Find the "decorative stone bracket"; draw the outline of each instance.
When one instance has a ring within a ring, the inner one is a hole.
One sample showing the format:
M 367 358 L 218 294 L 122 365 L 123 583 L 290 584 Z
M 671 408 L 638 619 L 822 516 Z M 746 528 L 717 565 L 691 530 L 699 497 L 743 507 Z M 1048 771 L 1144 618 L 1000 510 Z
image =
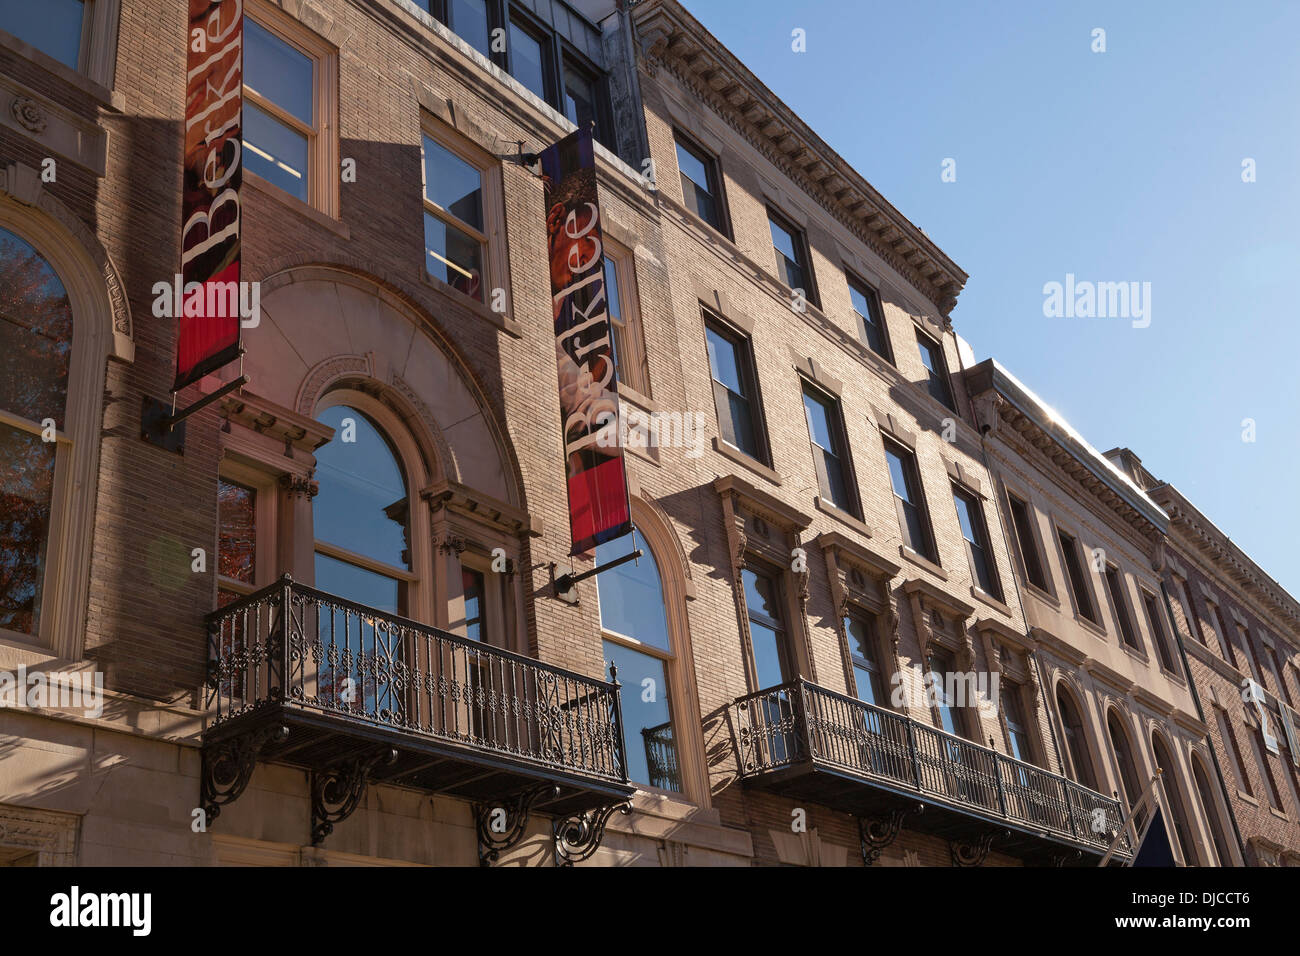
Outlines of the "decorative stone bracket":
M 904 819 L 908 813 L 920 814 L 925 810 L 924 804 L 918 803 L 913 805 L 892 809 L 886 817 L 868 818 L 857 818 L 861 849 L 864 866 L 871 866 L 878 861 L 882 851 L 896 840 L 901 830 Z
M 482 804 L 476 803 L 472 806 L 476 824 L 480 865 L 486 867 L 497 860 L 501 855 L 519 843 L 525 834 L 532 806 L 543 796 L 558 796 L 560 787 L 550 784 L 542 784 L 493 803 Z
M 368 754 L 348 759 L 321 771 L 312 770 L 310 777 L 312 827 L 311 840 L 313 846 L 319 845 L 333 830 L 334 826 L 352 814 L 360 803 L 372 770 L 378 765 L 392 765 L 398 758 L 397 749 L 384 746 Z
M 602 842 L 606 825 L 615 811 L 626 815 L 632 812 L 632 804 L 628 801 L 623 803 L 607 805 L 595 810 L 562 819 L 556 819 L 553 824 L 556 866 L 568 867 L 588 859 L 596 852 Z

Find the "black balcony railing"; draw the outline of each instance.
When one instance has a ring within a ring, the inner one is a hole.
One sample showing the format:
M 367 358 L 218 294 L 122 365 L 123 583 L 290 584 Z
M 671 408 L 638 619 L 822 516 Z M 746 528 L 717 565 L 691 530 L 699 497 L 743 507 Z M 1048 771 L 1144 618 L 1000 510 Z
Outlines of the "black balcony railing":
M 803 679 L 739 698 L 732 707 L 741 777 L 756 778 L 797 768 L 824 769 L 840 778 L 846 774 L 867 783 L 879 783 L 897 793 L 914 793 L 945 806 L 984 817 L 1012 822 L 1031 832 L 1044 832 L 1102 853 L 1122 828 L 1123 811 L 1119 801 L 1095 792 L 1068 779 L 893 712 L 819 687 Z M 1126 834 L 1120 842 L 1120 856 L 1130 853 Z
M 366 745 L 377 743 L 392 762 L 367 764 L 371 778 L 486 800 L 540 785 L 556 786 L 534 805 L 549 812 L 593 809 L 624 798 L 633 791 L 627 780 L 618 686 L 364 606 L 286 579 L 209 614 L 208 728 L 204 746 L 244 734 L 261 722 L 272 725 L 277 736 L 257 738 L 262 757 L 320 769 Z
M 644 743 L 650 786 L 672 791 L 682 790 L 677 751 L 671 721 L 641 731 Z

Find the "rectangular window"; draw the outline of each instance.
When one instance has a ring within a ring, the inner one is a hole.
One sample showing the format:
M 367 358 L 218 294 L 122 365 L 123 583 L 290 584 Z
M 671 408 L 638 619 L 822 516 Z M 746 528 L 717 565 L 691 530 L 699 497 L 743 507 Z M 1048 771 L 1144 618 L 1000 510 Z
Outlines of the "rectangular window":
M 1003 704 L 1009 740 L 1010 755 L 1016 759 L 1029 763 L 1033 763 L 1033 756 L 1029 725 L 1025 717 L 1022 695 L 1023 689 L 1015 682 L 1004 680 L 998 698 Z
M 524 25 L 518 19 L 512 18 L 509 27 L 509 71 L 511 75 L 542 100 L 549 102 L 549 41 L 536 34 L 531 26 Z
M 487 635 L 487 621 L 484 574 L 474 569 L 462 566 L 462 589 L 464 608 L 463 614 L 466 637 L 481 642 Z
M 775 211 L 768 209 L 771 236 L 774 247 L 778 278 L 792 290 L 801 290 L 805 299 L 815 305 L 817 301 L 809 259 L 809 251 L 804 233 Z
M 1213 613 L 1217 632 L 1217 637 L 1222 657 L 1236 668 L 1241 669 L 1232 646 L 1228 630 L 1220 605 L 1207 601 Z
M 948 688 L 957 686 L 948 676 L 956 673 L 952 655 L 946 650 L 937 647 L 931 650 L 929 657 L 929 673 L 926 680 L 933 681 L 933 698 L 937 703 L 936 708 L 941 728 L 948 733 L 957 736 L 964 736 L 964 720 L 956 700 L 948 694 Z M 960 760 L 960 752 L 949 749 L 950 759 Z
M 859 505 L 851 477 L 846 436 L 839 402 L 804 381 L 802 388 L 803 400 L 820 495 L 829 503 L 848 513 L 859 516 Z
M 1263 676 L 1255 656 L 1251 636 L 1248 629 L 1244 626 L 1234 621 L 1238 640 L 1238 645 L 1241 649 L 1246 660 L 1252 676 L 1257 683 L 1264 684 Z
M 886 682 L 878 660 L 875 618 L 856 611 L 844 617 L 843 622 L 848 641 L 851 661 L 858 699 L 876 706 L 887 707 Z
M 937 553 L 933 545 L 928 516 L 914 453 L 893 442 L 885 440 L 885 451 L 902 539 L 905 546 L 937 564 Z
M 1285 682 L 1284 668 L 1280 665 L 1273 646 L 1265 643 L 1264 648 L 1265 661 L 1271 672 L 1276 686 L 1278 688 L 1277 695 L 1288 704 L 1294 707 L 1290 691 Z
M 422 137 L 425 240 L 425 268 L 430 275 L 476 300 L 482 301 L 485 283 L 484 266 L 487 238 L 484 230 L 483 173 L 426 132 Z
M 1115 565 L 1107 565 L 1104 574 L 1107 589 L 1118 624 L 1122 640 L 1130 647 L 1140 650 L 1124 590 L 1123 576 Z
M 1187 613 L 1186 617 L 1192 638 L 1204 646 L 1206 642 L 1198 610 L 1194 602 L 1190 585 L 1185 579 L 1177 578 L 1182 594 L 1182 600 Z
M 684 204 L 702 220 L 720 232 L 725 233 L 722 196 L 719 171 L 716 160 L 701 149 L 685 141 L 681 134 L 674 132 L 674 138 L 682 188 Z
M 892 357 L 880 299 L 876 290 L 850 277 L 848 283 L 852 304 L 858 320 L 859 334 L 871 350 L 892 364 Z
M 927 374 L 926 388 L 931 397 L 947 408 L 953 409 L 954 405 L 946 362 L 941 345 L 935 342 L 918 329 L 916 335 L 920 357 Z
M 1247 727 L 1247 733 L 1259 768 L 1262 781 L 1270 807 L 1277 810 L 1282 810 L 1282 806 L 1279 792 L 1272 770 L 1272 766 L 1260 741 L 1260 734 Z
M 90 4 L 79 0 L 44 0 L 38 3 L 27 0 L 0 0 L 0 27 L 73 70 L 79 70 L 82 58 L 83 40 L 89 33 Z
M 774 575 L 747 567 L 742 570 L 742 576 L 755 673 L 759 690 L 778 686 L 792 679 L 795 672 L 780 605 L 781 590 Z
M 1043 591 L 1050 594 L 1050 587 L 1046 576 L 1032 521 L 1032 513 L 1027 502 L 1013 495 L 1008 494 L 1011 521 L 1025 570 L 1028 582 Z
M 1238 743 L 1226 713 L 1222 708 L 1215 707 L 1215 713 L 1223 746 L 1229 757 L 1238 789 L 1247 794 L 1253 796 L 1253 791 L 1249 779 L 1244 770 L 1244 764 Z
M 1159 600 L 1156 596 L 1144 590 L 1142 595 L 1150 629 L 1162 667 L 1171 673 L 1178 673 L 1168 635 L 1163 626 Z
M 245 168 L 306 203 L 310 201 L 312 186 L 310 173 L 317 135 L 315 60 L 279 35 L 246 16 L 244 22 L 244 78 L 243 143 Z
M 1002 592 L 996 571 L 996 565 L 989 546 L 987 528 L 981 502 L 973 495 L 955 485 L 953 489 L 954 502 L 963 537 L 966 543 L 969 561 L 976 586 L 989 595 L 1001 600 Z
M 564 63 L 564 92 L 563 111 L 568 119 L 581 129 L 592 128 L 599 139 L 601 127 L 598 105 L 597 80 L 566 57 Z
M 1100 624 L 1085 571 L 1079 543 L 1074 537 L 1063 531 L 1058 531 L 1058 538 L 1062 553 L 1068 581 L 1078 614 L 1094 624 Z
M 218 607 L 224 606 L 242 595 L 252 593 L 256 585 L 257 522 L 256 518 L 258 505 L 256 489 L 221 478 L 218 485 L 218 542 L 217 553 Z
M 766 464 L 766 452 L 756 414 L 757 397 L 756 380 L 750 347 L 748 341 L 716 324 L 705 321 L 706 342 L 720 435 L 722 440 L 753 458 Z
M 607 305 L 612 334 L 611 343 L 619 382 L 642 395 L 650 396 L 647 361 L 637 307 L 633 259 L 605 241 L 604 271 Z
M 491 59 L 489 10 L 487 0 L 447 0 L 445 5 L 447 26 L 469 45 L 486 57 Z

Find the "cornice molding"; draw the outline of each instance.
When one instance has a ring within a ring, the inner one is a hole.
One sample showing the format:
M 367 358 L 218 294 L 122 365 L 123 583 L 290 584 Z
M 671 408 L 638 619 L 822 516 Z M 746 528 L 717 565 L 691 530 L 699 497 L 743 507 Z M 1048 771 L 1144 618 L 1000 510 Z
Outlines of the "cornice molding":
M 931 302 L 947 321 L 968 276 L 844 160 L 675 0 L 643 0 L 632 12 L 641 42 L 641 64 L 652 77 L 658 66 L 664 67 L 762 154 Z

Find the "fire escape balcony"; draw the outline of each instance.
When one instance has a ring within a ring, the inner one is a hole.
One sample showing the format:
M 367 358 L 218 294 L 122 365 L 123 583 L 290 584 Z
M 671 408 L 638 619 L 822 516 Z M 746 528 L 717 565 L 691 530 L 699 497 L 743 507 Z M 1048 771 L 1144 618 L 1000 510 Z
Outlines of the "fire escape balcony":
M 993 848 L 1036 864 L 1096 865 L 1124 826 L 1121 803 L 1067 779 L 897 713 L 797 680 L 739 698 L 731 705 L 730 722 L 743 784 L 818 804 L 858 817 L 864 863 L 872 864 L 903 827 L 947 838 L 954 865 L 979 865 Z M 1122 863 L 1133 853 L 1125 830 L 1115 858 Z
M 523 838 L 530 812 L 552 817 L 558 865 L 585 860 L 597 847 L 612 811 L 627 812 L 633 787 L 628 783 L 618 683 L 585 676 L 294 583 L 287 575 L 275 584 L 208 615 L 209 655 L 206 700 L 209 715 L 202 741 L 202 805 L 209 821 L 243 792 L 258 760 L 288 764 L 309 772 L 313 844 L 318 844 L 358 806 L 367 783 L 379 782 L 463 798 L 473 803 L 483 865 Z

